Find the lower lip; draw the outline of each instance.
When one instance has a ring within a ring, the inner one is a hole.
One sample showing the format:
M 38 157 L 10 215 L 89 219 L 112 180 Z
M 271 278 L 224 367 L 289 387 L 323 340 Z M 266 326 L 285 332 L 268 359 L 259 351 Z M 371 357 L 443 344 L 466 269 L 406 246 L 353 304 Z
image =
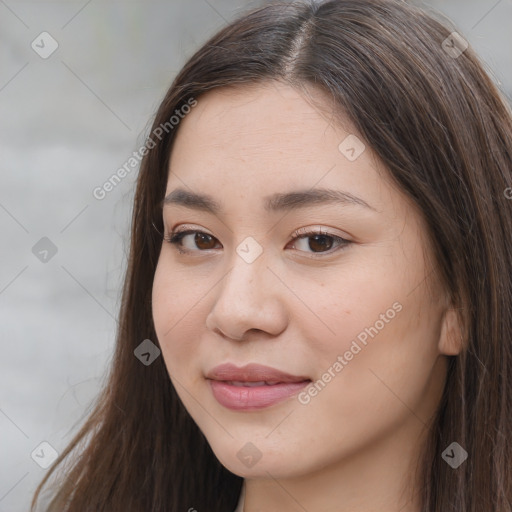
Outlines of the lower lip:
M 252 386 L 237 386 L 231 385 L 224 381 L 217 381 L 208 379 L 214 396 L 220 404 L 230 409 L 237 410 L 254 410 L 268 407 L 284 400 L 296 394 L 302 389 L 312 382 L 307 381 L 288 383 L 283 383 L 272 385 Z

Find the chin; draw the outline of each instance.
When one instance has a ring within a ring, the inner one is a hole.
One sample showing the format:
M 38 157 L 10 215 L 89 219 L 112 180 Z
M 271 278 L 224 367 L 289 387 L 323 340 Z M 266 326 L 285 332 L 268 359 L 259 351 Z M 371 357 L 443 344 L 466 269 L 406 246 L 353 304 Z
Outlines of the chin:
M 269 445 L 268 439 L 265 443 L 264 437 L 260 440 L 241 442 L 237 440 L 229 438 L 224 445 L 220 446 L 214 444 L 210 444 L 214 453 L 223 466 L 231 472 L 243 478 L 268 478 L 269 474 L 276 478 L 285 478 L 298 476 L 307 472 L 307 468 L 304 468 L 301 463 L 308 458 L 303 453 L 287 454 L 282 451 L 282 444 L 279 452 L 272 452 L 273 445 Z M 290 451 L 294 446 L 290 445 Z M 249 435 L 246 439 L 250 439 Z

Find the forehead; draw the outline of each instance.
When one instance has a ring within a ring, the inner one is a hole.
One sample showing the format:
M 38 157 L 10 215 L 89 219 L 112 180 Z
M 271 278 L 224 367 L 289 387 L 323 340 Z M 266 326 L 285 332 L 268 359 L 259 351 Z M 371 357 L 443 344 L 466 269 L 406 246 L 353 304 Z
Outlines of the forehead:
M 385 214 L 404 218 L 410 211 L 410 201 L 391 182 L 387 171 L 372 150 L 354 130 L 348 119 L 336 117 L 329 110 L 328 102 L 320 91 L 311 91 L 307 94 L 282 83 L 275 82 L 247 86 L 229 87 L 212 90 L 201 96 L 197 105 L 180 122 L 170 159 L 166 195 L 178 188 L 215 196 L 224 204 L 233 205 L 232 213 L 253 207 L 259 211 L 264 207 L 264 198 L 283 192 L 319 188 L 340 190 L 361 198 Z M 346 151 L 351 145 L 357 150 L 355 157 Z
M 247 179 L 255 172 L 260 180 L 288 175 L 299 181 L 305 179 L 304 186 L 320 173 L 327 173 L 335 164 L 339 169 L 341 165 L 361 177 L 369 171 L 378 172 L 378 163 L 367 145 L 361 155 L 351 162 L 343 157 L 339 147 L 348 136 L 357 137 L 347 121 L 337 119 L 329 112 L 326 101 L 319 92 L 312 91 L 311 98 L 291 87 L 277 82 L 246 86 L 219 88 L 201 96 L 196 107 L 180 122 L 170 161 L 170 169 L 183 170 L 193 179 L 219 179 L 231 173 L 237 176 L 244 175 Z
M 336 150 L 339 143 L 348 134 L 353 132 L 348 121 L 337 119 L 335 123 L 324 96 L 317 90 L 308 91 L 308 95 L 280 82 L 263 83 L 216 89 L 208 92 L 199 98 L 198 104 L 179 126 L 176 145 L 180 145 L 181 139 L 187 139 L 185 143 L 191 142 L 190 135 L 193 134 L 194 144 L 211 153 L 219 152 L 227 156 L 235 156 L 255 159 L 267 159 L 266 155 L 275 156 L 286 153 L 289 159 L 294 154 L 298 158 L 307 157 L 318 158 L 319 151 Z M 341 128 L 341 121 L 345 127 Z

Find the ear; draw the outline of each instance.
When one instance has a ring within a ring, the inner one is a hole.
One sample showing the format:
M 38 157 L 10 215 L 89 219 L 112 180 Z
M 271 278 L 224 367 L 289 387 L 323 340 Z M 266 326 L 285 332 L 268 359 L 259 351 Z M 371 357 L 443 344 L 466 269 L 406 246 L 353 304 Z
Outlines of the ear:
M 458 313 L 458 309 L 454 307 L 448 307 L 443 314 L 441 330 L 438 345 L 439 353 L 446 355 L 458 355 L 464 347 L 463 330 L 461 327 L 461 320 Z

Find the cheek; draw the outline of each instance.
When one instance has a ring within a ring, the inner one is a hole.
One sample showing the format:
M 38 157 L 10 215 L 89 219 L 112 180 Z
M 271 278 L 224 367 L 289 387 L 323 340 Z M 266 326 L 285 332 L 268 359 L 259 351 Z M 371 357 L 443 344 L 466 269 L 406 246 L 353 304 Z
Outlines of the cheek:
M 401 426 L 408 422 L 420 425 L 427 422 L 439 397 L 440 388 L 432 380 L 436 359 L 435 349 L 436 323 L 432 314 L 429 323 L 425 314 L 421 325 L 417 324 L 416 318 L 418 311 L 416 301 L 402 299 L 402 308 L 383 327 L 379 322 L 374 330 L 365 328 L 372 326 L 379 317 L 374 315 L 374 310 L 367 321 L 343 321 L 353 315 L 340 316 L 338 326 L 350 325 L 350 331 L 356 335 L 340 336 L 336 344 L 323 345 L 323 356 L 315 366 L 317 372 L 313 383 L 301 398 L 295 418 L 297 422 L 290 431 L 283 432 L 284 437 L 305 436 L 305 425 L 314 424 L 315 439 L 310 440 L 312 446 L 303 448 L 320 452 L 339 442 L 339 449 L 332 450 L 326 457 L 334 457 L 356 451 L 373 440 L 388 433 L 398 432 Z M 357 332 L 368 333 L 366 344 L 358 341 Z M 388 301 L 383 301 L 376 311 L 385 313 Z
M 341 340 L 336 349 L 331 352 L 329 365 L 319 377 L 322 382 L 330 378 L 326 373 L 329 367 L 336 376 L 319 394 L 325 394 L 316 405 L 332 408 L 332 417 L 351 418 L 357 428 L 373 430 L 372 422 L 377 418 L 384 429 L 411 415 L 411 410 L 420 419 L 427 421 L 429 413 L 425 407 L 433 394 L 437 393 L 431 380 L 437 357 L 436 343 L 439 332 L 439 320 L 434 309 L 422 308 L 422 302 L 414 298 L 403 296 L 394 308 L 386 301 L 382 301 L 366 320 L 351 323 L 352 335 Z
M 392 326 L 402 314 L 403 307 L 397 299 L 402 297 L 400 277 L 387 272 L 387 281 L 383 277 L 382 266 L 377 268 L 368 262 L 334 270 L 329 272 L 329 279 L 321 275 L 309 285 L 305 283 L 297 287 L 297 295 L 306 298 L 305 303 L 298 304 L 295 313 L 295 320 L 303 332 L 301 339 L 314 342 L 316 369 L 332 366 L 337 356 L 347 353 L 348 359 L 359 359 L 372 340 L 386 337 L 386 333 L 392 330 Z
M 302 339 L 313 340 L 309 360 L 314 361 L 314 378 L 320 381 L 318 387 L 325 400 L 332 391 L 335 402 L 337 394 L 342 397 L 340 405 L 357 414 L 356 408 L 370 400 L 372 406 L 385 411 L 391 401 L 401 405 L 394 392 L 414 401 L 424 392 L 437 357 L 437 343 L 440 330 L 440 311 L 427 300 L 423 286 L 413 288 L 419 276 L 406 276 L 392 265 L 386 270 L 383 266 L 360 265 L 352 267 L 348 273 L 332 273 L 338 278 L 316 285 L 317 291 L 306 295 L 318 317 L 310 313 L 304 313 L 302 319 L 297 320 L 307 335 Z M 322 391 L 329 386 L 331 391 Z
M 190 360 L 193 354 L 198 353 L 195 349 L 199 342 L 202 323 L 197 316 L 202 314 L 200 297 L 206 293 L 203 286 L 199 291 L 197 285 L 191 281 L 189 276 L 179 272 L 159 260 L 153 281 L 152 298 L 152 310 L 155 329 L 162 351 L 165 362 L 168 368 L 177 370 Z

